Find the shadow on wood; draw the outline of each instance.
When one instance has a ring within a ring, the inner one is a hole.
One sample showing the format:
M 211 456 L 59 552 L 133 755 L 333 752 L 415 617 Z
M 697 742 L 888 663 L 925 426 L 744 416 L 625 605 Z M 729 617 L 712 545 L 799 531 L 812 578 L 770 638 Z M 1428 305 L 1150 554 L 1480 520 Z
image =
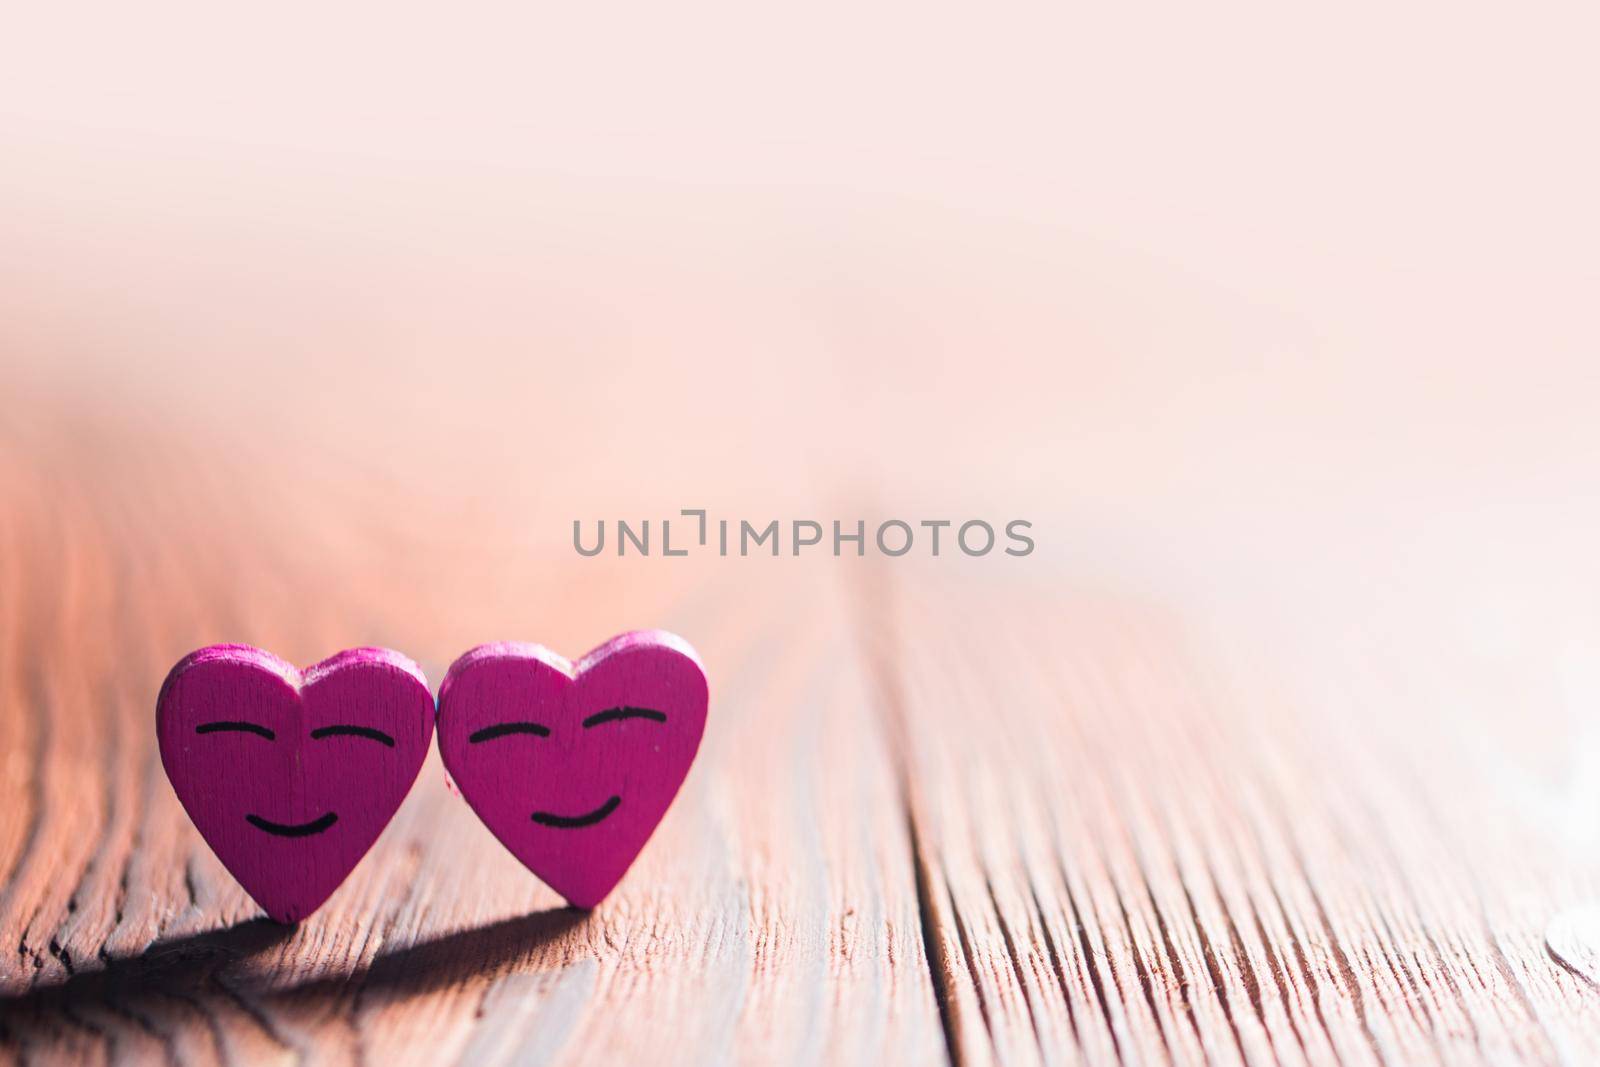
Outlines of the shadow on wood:
M 297 929 L 261 918 L 192 937 L 156 944 L 138 956 L 110 960 L 99 970 L 80 972 L 64 982 L 0 997 L 0 1041 L 25 1047 L 36 1040 L 47 1040 L 75 1024 L 92 1033 L 99 1030 L 94 1018 L 102 1013 L 134 1021 L 153 1034 L 163 1029 L 155 1019 L 176 1002 L 210 1013 L 211 1002 L 223 1002 L 248 1011 L 259 1000 L 293 997 L 346 998 L 365 1004 L 403 1000 L 502 969 L 537 952 L 588 922 L 589 912 L 560 907 L 436 938 L 374 958 L 371 962 L 342 973 L 329 973 L 286 985 L 270 980 L 279 967 L 251 968 L 250 961 L 293 938 Z

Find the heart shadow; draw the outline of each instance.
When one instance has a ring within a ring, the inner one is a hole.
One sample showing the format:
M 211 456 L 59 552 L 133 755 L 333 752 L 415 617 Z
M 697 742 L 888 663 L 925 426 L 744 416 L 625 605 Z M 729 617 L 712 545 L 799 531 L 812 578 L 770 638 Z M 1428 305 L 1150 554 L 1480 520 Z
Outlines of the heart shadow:
M 554 908 L 448 934 L 380 955 L 349 971 L 283 984 L 269 968 L 251 968 L 251 961 L 287 941 L 297 930 L 260 917 L 226 928 L 155 944 L 136 955 L 108 960 L 98 969 L 80 971 L 63 981 L 0 997 L 0 1041 L 26 1046 L 34 1040 L 46 1041 L 75 1026 L 103 1036 L 104 1027 L 90 1019 L 120 1020 L 154 1033 L 159 1029 L 150 1023 L 151 1007 L 184 1003 L 211 1014 L 207 1004 L 220 1000 L 250 1010 L 259 1001 L 286 997 L 348 1000 L 354 1007 L 403 1000 L 512 967 L 587 923 L 591 913 L 571 908 Z

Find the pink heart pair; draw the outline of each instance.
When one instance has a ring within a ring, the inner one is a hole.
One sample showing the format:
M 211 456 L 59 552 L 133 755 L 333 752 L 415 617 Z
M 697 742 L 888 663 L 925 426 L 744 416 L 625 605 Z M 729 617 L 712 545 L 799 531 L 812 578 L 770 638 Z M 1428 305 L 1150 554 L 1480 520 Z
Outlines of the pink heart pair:
M 507 643 L 484 645 L 465 653 L 448 669 L 436 707 L 420 669 L 398 652 L 369 648 L 347 650 L 303 671 L 262 650 L 240 645 L 212 645 L 185 656 L 170 672 L 158 697 L 157 726 L 162 761 L 176 793 L 207 843 L 253 898 L 278 922 L 293 923 L 312 913 L 348 875 L 391 819 L 421 769 L 437 719 L 441 757 L 463 796 L 501 842 L 532 871 L 576 907 L 594 907 L 619 882 L 659 823 L 686 776 L 704 730 L 709 691 L 700 661 L 686 641 L 662 631 L 639 631 L 615 637 L 574 664 L 539 645 Z

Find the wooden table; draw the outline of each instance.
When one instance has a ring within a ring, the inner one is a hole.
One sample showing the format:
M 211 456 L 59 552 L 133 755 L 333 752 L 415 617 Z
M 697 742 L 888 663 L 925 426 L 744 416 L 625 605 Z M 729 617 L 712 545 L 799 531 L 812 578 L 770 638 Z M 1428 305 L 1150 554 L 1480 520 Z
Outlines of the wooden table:
M 754 368 L 735 345 L 682 370 L 564 356 L 396 369 L 377 357 L 283 363 L 253 376 L 196 357 L 164 369 L 37 360 L 15 373 L 0 440 L 0 1055 L 12 1062 L 670 1063 L 1587 1064 L 1600 1062 L 1600 977 L 1585 960 L 1583 908 L 1595 899 L 1600 769 L 1590 503 L 1570 497 L 1593 452 L 1550 463 L 1527 425 L 1510 460 L 1460 471 L 1473 432 L 1457 428 L 1434 467 L 1395 437 L 1314 444 L 1270 419 L 1176 477 L 1207 427 L 1164 425 L 1075 441 L 1062 426 L 1109 425 L 1043 360 L 1025 387 L 940 376 L 930 400 L 888 402 L 920 359 L 858 367 L 842 356 L 812 377 Z M 163 673 L 188 648 L 225 639 L 258 644 L 303 664 L 353 644 L 386 644 L 415 656 L 435 683 L 458 652 L 485 639 L 535 639 L 571 654 L 637 625 L 686 634 L 707 661 L 714 691 L 707 740 L 683 793 L 620 890 L 591 914 L 569 911 L 506 853 L 447 786 L 436 755 L 372 852 L 321 911 L 294 929 L 268 923 L 207 851 L 170 792 L 156 753 L 152 706 Z M 696 506 L 730 519 L 1030 519 L 1039 548 L 1032 556 L 801 556 L 580 557 L 570 546 L 572 520 L 665 518 Z M 829 399 L 847 382 L 882 404 Z M 728 393 L 772 385 L 743 412 Z M 1320 385 L 1294 401 L 1303 413 L 1324 402 Z

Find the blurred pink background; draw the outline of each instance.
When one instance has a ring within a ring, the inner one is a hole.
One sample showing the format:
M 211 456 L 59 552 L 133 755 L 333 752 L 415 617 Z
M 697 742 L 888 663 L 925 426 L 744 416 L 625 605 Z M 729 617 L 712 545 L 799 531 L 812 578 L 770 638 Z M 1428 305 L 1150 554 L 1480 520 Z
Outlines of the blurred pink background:
M 1313 586 L 1334 556 L 1382 582 L 1416 582 L 1503 621 L 1533 582 L 1542 619 L 1556 600 L 1588 634 L 1597 576 L 1596 280 L 1595 13 L 1587 4 L 1494 9 L 1441 5 L 1075 10 L 1059 4 L 620 5 L 43 5 L 13 14 L 0 54 L 0 354 L 13 403 L 37 413 L 58 402 L 191 429 L 225 449 L 288 436 L 316 446 L 319 459 L 447 486 L 466 465 L 493 473 L 501 491 L 572 501 L 573 516 L 644 516 L 707 505 L 757 517 L 812 514 L 817 496 L 871 499 L 880 514 L 1028 517 L 1040 528 L 1039 568 L 1166 570 L 1224 585 L 1246 574 Z M 558 523 L 529 535 L 537 552 L 570 552 Z

